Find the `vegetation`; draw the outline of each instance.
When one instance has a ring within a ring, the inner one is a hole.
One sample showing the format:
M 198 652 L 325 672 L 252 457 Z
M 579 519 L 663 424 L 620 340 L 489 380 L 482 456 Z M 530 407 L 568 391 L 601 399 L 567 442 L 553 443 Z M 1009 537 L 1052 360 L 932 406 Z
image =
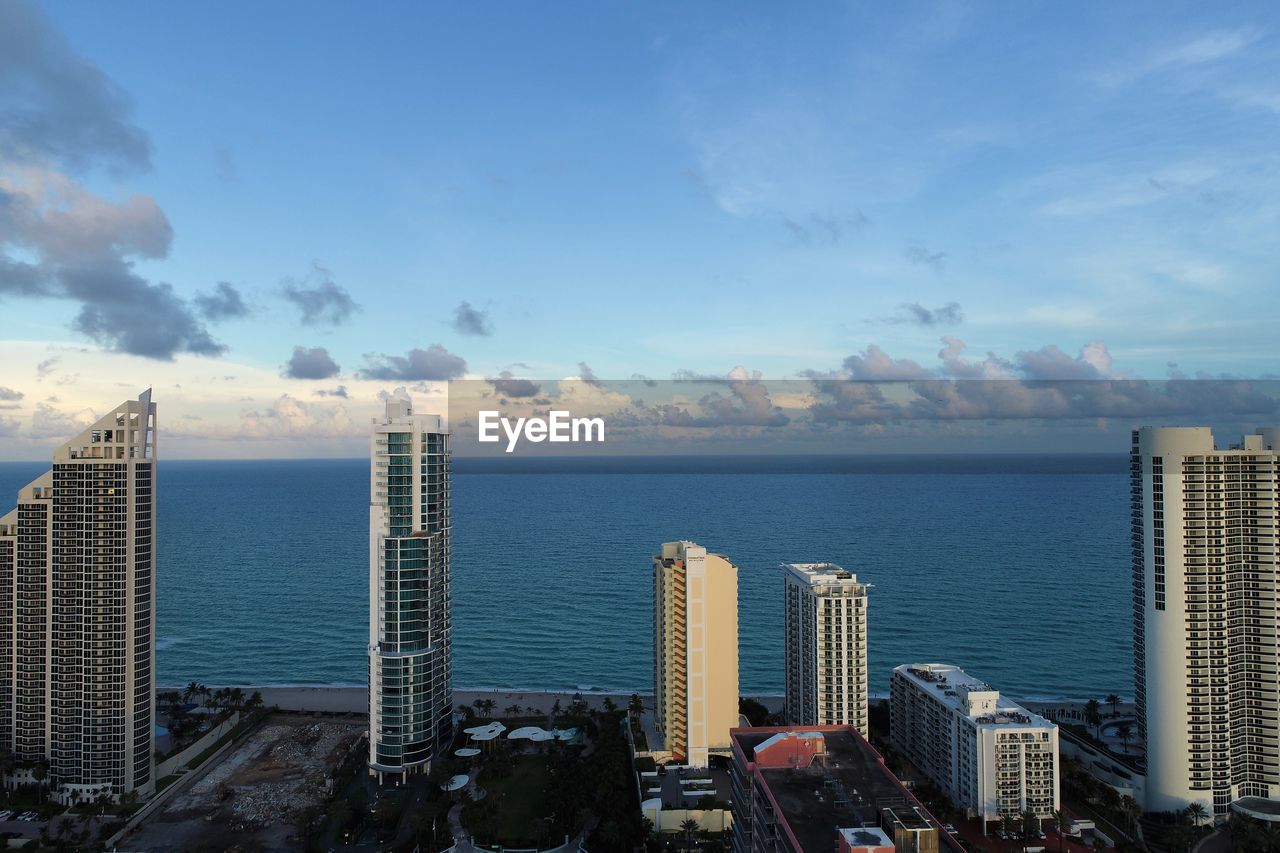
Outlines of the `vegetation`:
M 770 714 L 767 708 L 761 703 L 756 700 L 746 697 L 741 697 L 739 701 L 739 713 L 747 718 L 748 722 L 753 726 L 763 726 L 768 724 Z

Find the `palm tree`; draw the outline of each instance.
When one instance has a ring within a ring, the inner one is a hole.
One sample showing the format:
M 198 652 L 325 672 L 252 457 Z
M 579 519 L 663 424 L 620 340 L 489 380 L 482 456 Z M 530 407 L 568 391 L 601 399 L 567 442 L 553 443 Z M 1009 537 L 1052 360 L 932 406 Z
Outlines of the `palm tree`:
M 505 709 L 505 713 L 509 716 L 518 716 L 523 710 L 522 706 L 518 704 L 512 704 Z
M 1135 830 L 1141 818 L 1143 811 L 1139 803 L 1131 795 L 1125 795 L 1121 797 L 1121 809 L 1128 820 L 1130 831 Z
M 1021 817 L 1021 830 L 1020 835 L 1023 841 L 1024 848 L 1028 845 L 1031 840 L 1040 829 L 1040 821 L 1030 809 L 1024 811 Z
M 1127 753 L 1127 745 L 1132 733 L 1132 724 L 1128 722 L 1122 722 L 1117 724 L 1116 733 L 1121 740 L 1124 747 L 1124 751 Z
M 1208 816 L 1208 812 L 1205 806 L 1199 801 L 1194 801 L 1186 807 L 1185 813 L 1192 823 L 1193 826 L 1200 826 Z
M 698 822 L 690 818 L 686 818 L 680 825 L 680 830 L 684 833 L 685 839 L 685 849 L 692 850 L 692 839 L 694 834 L 698 829 Z
M 202 685 L 195 681 L 191 681 L 182 691 L 183 701 L 190 703 L 194 697 L 200 696 L 204 689 Z
M 1100 735 L 1100 725 L 1101 721 L 1100 706 L 1096 699 L 1089 699 L 1084 708 L 1085 722 L 1095 727 L 1095 734 Z
M 483 716 L 485 708 L 485 699 L 479 698 L 474 700 L 472 704 L 473 704 L 479 714 Z
M 1054 809 L 1051 814 L 1051 818 L 1059 836 L 1059 853 L 1062 853 L 1064 846 L 1064 837 L 1070 824 L 1070 820 L 1065 811 L 1061 809 Z
M 1112 711 L 1112 717 L 1118 716 L 1118 705 L 1121 700 L 1119 696 L 1113 693 L 1107 696 L 1105 700 L 1111 707 Z
M 1019 820 L 1011 814 L 1006 814 L 1001 817 L 1001 829 L 1011 838 L 1015 838 L 1019 836 L 1018 826 Z
M 628 709 L 633 715 L 638 716 L 642 714 L 644 709 L 644 704 L 642 699 L 638 693 L 632 693 L 629 699 Z

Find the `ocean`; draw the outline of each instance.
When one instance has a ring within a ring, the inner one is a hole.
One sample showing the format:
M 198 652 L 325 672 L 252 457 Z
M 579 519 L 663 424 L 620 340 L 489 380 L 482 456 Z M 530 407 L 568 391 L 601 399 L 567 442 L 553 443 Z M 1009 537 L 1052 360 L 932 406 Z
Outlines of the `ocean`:
M 872 691 L 887 692 L 891 667 L 905 662 L 954 662 L 1015 697 L 1079 699 L 1132 694 L 1127 460 L 1122 456 L 717 457 L 690 459 L 455 460 L 453 622 L 455 687 L 642 691 L 652 689 L 650 557 L 664 540 L 692 539 L 739 565 L 741 691 L 782 692 L 782 562 L 836 562 L 870 583 L 869 638 Z M 161 685 L 198 681 L 213 685 L 363 684 L 366 679 L 368 464 L 365 460 L 165 461 L 159 466 L 158 667 Z M 12 507 L 18 489 L 48 466 L 36 463 L 0 465 L 0 507 Z

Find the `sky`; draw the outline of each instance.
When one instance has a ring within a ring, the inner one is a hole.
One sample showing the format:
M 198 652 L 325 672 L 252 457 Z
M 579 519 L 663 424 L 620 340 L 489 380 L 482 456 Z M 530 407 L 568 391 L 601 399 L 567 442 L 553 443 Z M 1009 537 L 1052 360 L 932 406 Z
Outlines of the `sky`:
M 78 3 L 5 0 L 0 18 L 0 459 L 35 459 L 122 400 L 154 387 L 164 448 L 185 457 L 361 455 L 381 397 L 402 388 L 430 409 L 449 380 L 494 384 L 514 380 L 719 378 L 724 399 L 747 413 L 760 401 L 742 380 L 1198 380 L 1276 376 L 1275 309 L 1280 191 L 1280 11 L 1272 4 L 764 4 Z M 675 385 L 663 403 L 697 408 L 708 392 Z

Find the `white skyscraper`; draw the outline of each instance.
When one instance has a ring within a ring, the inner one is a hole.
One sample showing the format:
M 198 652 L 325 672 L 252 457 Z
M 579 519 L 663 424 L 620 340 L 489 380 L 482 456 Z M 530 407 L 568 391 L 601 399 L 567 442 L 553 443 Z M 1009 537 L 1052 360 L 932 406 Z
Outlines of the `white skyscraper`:
M 1242 797 L 1280 797 L 1280 725 L 1277 713 L 1277 572 L 1280 559 L 1277 530 L 1280 489 L 1280 428 L 1261 429 L 1233 448 L 1217 449 L 1209 428 L 1144 428 L 1133 433 L 1131 464 L 1132 485 L 1135 679 L 1138 719 L 1147 754 L 1146 808 L 1151 811 L 1175 810 L 1197 801 L 1220 816 Z
M 48 782 L 64 800 L 74 793 L 83 799 L 136 791 L 146 796 L 154 789 L 155 554 L 156 408 L 147 391 L 136 401 L 125 402 L 54 452 L 52 468 L 19 491 L 17 508 L 0 518 L 0 664 L 0 738 L 15 758 L 15 776 L 29 781 L 37 764 L 46 770 Z
M 370 772 L 381 778 L 428 771 L 432 762 L 449 743 L 452 733 L 450 583 L 451 470 L 450 437 L 439 416 L 414 415 L 409 400 L 394 398 L 387 400 L 385 419 L 375 422 L 372 440 L 370 543 L 369 681 L 370 687 Z
M 785 608 L 785 714 L 790 725 L 852 725 L 866 736 L 868 705 L 867 666 L 867 585 L 859 583 L 856 576 L 835 564 L 784 564 Z
M 928 777 L 960 808 L 984 821 L 998 820 L 1006 816 L 1019 817 L 1028 811 L 1040 818 L 1047 818 L 1060 806 L 1058 729 L 1055 724 L 1002 697 L 998 691 L 955 666 L 935 663 L 897 666 L 892 673 L 890 707 L 891 743 Z

